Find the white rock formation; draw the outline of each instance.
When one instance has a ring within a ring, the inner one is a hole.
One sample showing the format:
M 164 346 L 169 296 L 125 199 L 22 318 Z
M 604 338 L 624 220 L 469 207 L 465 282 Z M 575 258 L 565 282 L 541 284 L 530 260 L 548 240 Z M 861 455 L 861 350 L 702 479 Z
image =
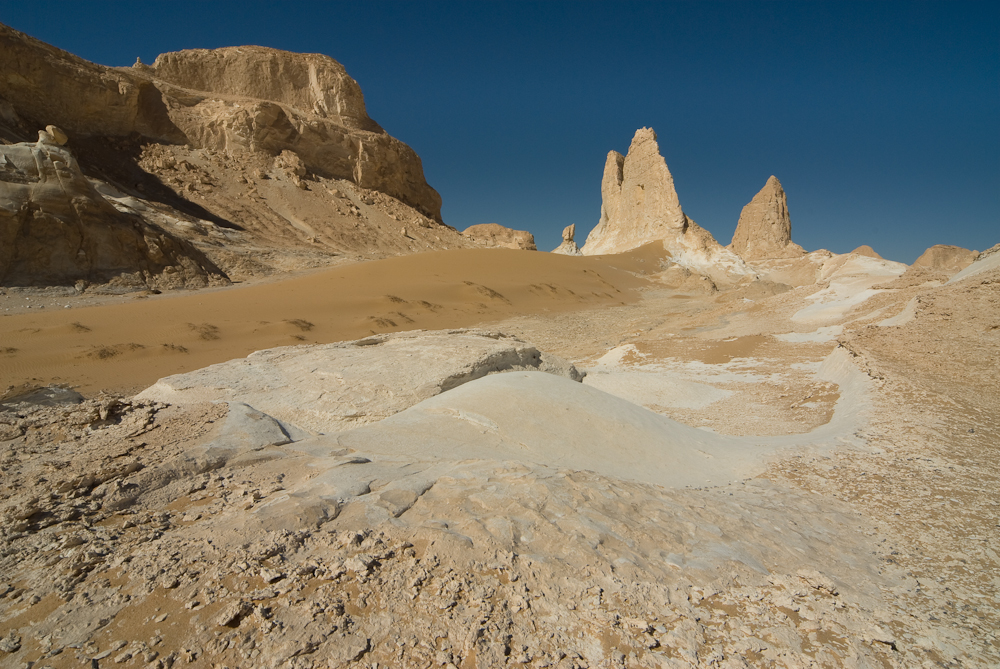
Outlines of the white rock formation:
M 565 227 L 562 233 L 562 242 L 552 253 L 568 255 L 583 255 L 575 240 L 575 223 Z
M 722 275 L 744 275 L 750 272 L 736 254 L 720 245 L 710 234 L 685 215 L 680 205 L 671 174 L 659 150 L 655 132 L 649 128 L 640 128 L 634 136 L 626 157 L 612 150 L 608 155 L 602 182 L 602 208 L 600 222 L 590 233 L 582 250 L 583 255 L 599 255 L 625 252 L 652 242 L 661 242 L 677 264 L 718 277 Z
M 324 345 L 283 347 L 255 352 L 251 356 L 164 378 L 140 394 L 138 398 L 180 404 L 216 401 L 243 402 L 285 423 L 320 433 L 336 432 L 380 420 L 432 396 L 493 372 L 526 369 L 547 371 L 580 381 L 582 377 L 573 366 L 516 338 L 480 331 L 422 332 L 417 331 Z
M 767 181 L 765 185 L 742 210 L 730 248 L 746 261 L 779 258 L 794 258 L 805 254 L 804 249 L 791 241 L 791 224 L 786 195 L 778 179 L 772 175 Z

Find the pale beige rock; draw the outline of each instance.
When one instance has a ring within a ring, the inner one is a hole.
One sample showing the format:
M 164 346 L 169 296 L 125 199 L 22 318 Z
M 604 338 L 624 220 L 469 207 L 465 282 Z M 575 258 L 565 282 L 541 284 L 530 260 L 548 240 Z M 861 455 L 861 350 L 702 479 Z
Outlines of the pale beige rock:
M 955 246 L 938 244 L 930 247 L 913 263 L 912 267 L 919 267 L 954 272 L 961 271 L 973 263 L 979 256 L 979 252 Z
M 765 185 L 743 209 L 732 241 L 729 247 L 746 261 L 779 258 L 792 258 L 804 255 L 805 251 L 791 240 L 791 224 L 786 195 L 778 179 L 772 175 Z
M 583 255 L 575 240 L 575 223 L 565 227 L 562 233 L 562 242 L 552 253 L 567 255 Z
M 495 223 L 479 224 L 471 226 L 462 232 L 463 236 L 473 240 L 484 246 L 489 247 L 505 248 L 521 250 L 537 250 L 534 238 L 530 232 L 511 229 Z
M 624 252 L 654 242 L 661 242 L 676 263 L 703 273 L 711 273 L 714 280 L 746 275 L 749 271 L 737 255 L 719 245 L 709 232 L 700 227 L 685 215 L 680 205 L 671 174 L 659 150 L 655 132 L 649 128 L 640 128 L 634 135 L 626 157 L 612 150 L 607 157 L 602 185 L 602 208 L 600 222 L 590 233 L 581 251 L 585 255 L 599 255 Z
M 84 175 L 72 153 L 61 145 L 68 139 L 57 127 L 51 125 L 39 134 L 39 142 L 0 146 L 0 284 L 11 286 L 64 285 L 80 280 L 113 281 L 127 287 L 199 287 L 215 283 L 228 283 L 227 278 L 191 245 L 145 222 L 139 217 L 120 212 L 99 193 Z

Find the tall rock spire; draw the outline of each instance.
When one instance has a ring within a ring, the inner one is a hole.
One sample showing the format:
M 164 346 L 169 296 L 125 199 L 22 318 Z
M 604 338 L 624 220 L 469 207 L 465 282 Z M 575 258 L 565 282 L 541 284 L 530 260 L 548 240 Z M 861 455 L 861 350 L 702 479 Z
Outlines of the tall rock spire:
M 685 215 L 681 207 L 672 176 L 660 152 L 655 133 L 650 127 L 636 130 L 626 157 L 615 151 L 608 153 L 602 183 L 602 205 L 600 221 L 588 236 L 585 244 L 581 250 L 584 255 L 594 255 L 622 253 L 652 242 L 661 242 L 676 263 L 698 271 L 706 272 L 721 280 L 730 275 L 742 276 L 748 272 L 742 260 L 732 252 L 721 246 L 710 234 Z
M 778 179 L 772 175 L 764 186 L 742 210 L 734 236 L 729 248 L 746 260 L 756 260 L 797 257 L 805 253 L 804 249 L 791 241 L 791 224 L 786 195 Z

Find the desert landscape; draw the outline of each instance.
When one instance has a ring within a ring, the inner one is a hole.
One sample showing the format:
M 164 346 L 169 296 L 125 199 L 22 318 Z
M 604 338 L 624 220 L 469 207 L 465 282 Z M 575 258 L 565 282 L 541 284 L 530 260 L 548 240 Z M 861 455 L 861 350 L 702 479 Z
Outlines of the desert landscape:
M 556 250 L 538 250 L 532 233 L 484 223 L 460 231 L 446 224 L 417 153 L 368 116 L 360 85 L 330 57 L 251 47 L 181 50 L 126 69 L 96 65 L 0 24 L 0 667 L 68 667 L 562 667 L 987 667 L 1000 665 L 1000 384 L 1000 250 L 933 245 L 911 265 L 885 259 L 867 245 L 843 255 L 794 243 L 788 197 L 778 177 L 763 173 L 728 245 L 687 216 L 653 128 L 637 128 L 627 152 L 607 154 L 595 228 L 567 227 Z

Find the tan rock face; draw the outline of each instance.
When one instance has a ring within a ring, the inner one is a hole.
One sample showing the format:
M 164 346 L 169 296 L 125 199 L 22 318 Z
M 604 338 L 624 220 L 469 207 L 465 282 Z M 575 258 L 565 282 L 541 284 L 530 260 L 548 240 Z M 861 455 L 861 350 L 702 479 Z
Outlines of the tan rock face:
M 871 246 L 867 245 L 862 245 L 850 252 L 851 254 L 874 258 L 877 259 L 882 259 L 882 256 L 875 251 Z
M 347 127 L 377 132 L 383 131 L 367 114 L 361 88 L 340 63 L 322 54 L 298 54 L 255 46 L 240 46 L 212 50 L 196 49 L 159 55 L 150 69 L 156 78 L 182 88 L 212 92 L 229 96 L 269 100 L 298 111 L 336 120 Z
M 110 281 L 132 287 L 199 287 L 215 283 L 228 283 L 226 277 L 189 244 L 145 222 L 139 217 L 120 212 L 95 189 L 84 175 L 70 151 L 59 145 L 68 139 L 62 131 L 51 125 L 44 131 L 39 131 L 39 142 L 0 146 L 0 284 L 12 286 L 71 284 L 77 280 Z
M 791 240 L 791 224 L 786 195 L 778 179 L 772 175 L 765 185 L 743 209 L 732 242 L 729 247 L 745 260 L 758 260 L 778 258 L 792 258 L 804 255 L 805 251 Z
M 530 232 L 511 229 L 495 223 L 481 224 L 471 226 L 462 232 L 463 236 L 478 242 L 482 245 L 488 247 L 507 248 L 521 250 L 537 250 L 534 238 Z
M 602 208 L 600 221 L 588 236 L 581 252 L 585 255 L 599 255 L 624 252 L 652 242 L 661 241 L 677 263 L 699 271 L 713 273 L 717 277 L 734 274 L 743 275 L 747 270 L 742 260 L 732 252 L 719 245 L 712 235 L 686 216 L 681 208 L 672 177 L 664 159 L 660 154 L 655 132 L 649 128 L 640 128 L 634 136 L 626 157 L 612 150 L 608 155 L 602 182 Z
M 236 154 L 248 151 L 276 155 L 288 149 L 300 156 L 308 170 L 322 177 L 349 179 L 361 187 L 384 192 L 440 223 L 441 197 L 425 181 L 420 160 L 410 147 L 389 135 L 367 116 L 360 87 L 335 60 L 316 54 L 295 54 L 262 47 L 238 47 L 215 50 L 194 50 L 160 55 L 151 67 L 139 64 L 131 68 L 109 68 L 90 63 L 0 24 L 0 94 L 18 116 L 55 124 L 75 135 L 125 137 L 135 134 L 155 140 Z
M 676 237 L 686 229 L 688 221 L 681 208 L 672 177 L 663 158 L 660 154 L 655 132 L 649 128 L 642 128 L 635 133 L 626 158 L 613 150 L 608 154 L 602 184 L 602 209 L 600 221 L 588 237 L 583 249 L 583 254 L 592 255 L 623 252 L 655 240 Z
M 912 267 L 923 267 L 956 272 L 966 268 L 974 262 L 980 254 L 978 252 L 951 245 L 935 245 L 927 249 L 913 264 Z
M 562 241 L 559 247 L 553 250 L 552 253 L 567 255 L 583 255 L 575 240 L 575 224 L 565 227 L 562 233 Z

